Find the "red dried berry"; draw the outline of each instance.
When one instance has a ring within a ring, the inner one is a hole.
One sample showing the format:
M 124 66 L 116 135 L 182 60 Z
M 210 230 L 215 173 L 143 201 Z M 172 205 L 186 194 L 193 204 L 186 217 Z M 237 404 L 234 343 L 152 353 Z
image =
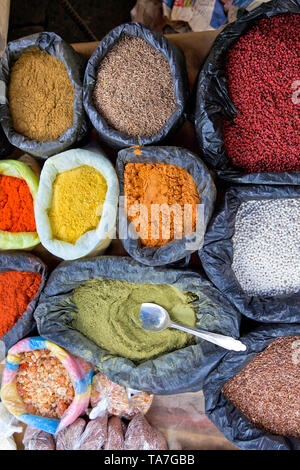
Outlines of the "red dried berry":
M 227 54 L 226 65 L 227 84 L 230 97 L 238 111 L 232 123 L 227 121 L 223 122 L 223 134 L 225 150 L 233 165 L 244 169 L 248 172 L 278 172 L 295 170 L 300 171 L 300 141 L 299 137 L 300 125 L 299 117 L 300 99 L 295 98 L 295 86 L 300 78 L 299 56 L 300 44 L 300 14 L 286 14 L 258 21 L 247 33 L 240 38 Z

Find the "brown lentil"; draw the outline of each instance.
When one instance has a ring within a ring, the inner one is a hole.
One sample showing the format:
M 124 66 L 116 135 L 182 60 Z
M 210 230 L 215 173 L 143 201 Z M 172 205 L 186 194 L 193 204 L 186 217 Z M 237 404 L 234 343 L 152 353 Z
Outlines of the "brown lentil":
M 247 417 L 256 428 L 265 430 L 274 434 L 298 438 L 300 437 L 300 353 L 298 354 L 300 347 L 300 336 L 276 338 L 264 351 L 256 356 L 250 363 L 228 382 L 223 386 L 222 391 L 226 398 Z
M 143 39 L 124 35 L 103 59 L 99 66 L 94 94 L 94 103 L 96 108 L 111 127 L 130 136 L 152 136 L 158 133 L 164 126 L 176 109 L 177 105 L 174 92 L 173 80 L 168 61 L 161 53 Z

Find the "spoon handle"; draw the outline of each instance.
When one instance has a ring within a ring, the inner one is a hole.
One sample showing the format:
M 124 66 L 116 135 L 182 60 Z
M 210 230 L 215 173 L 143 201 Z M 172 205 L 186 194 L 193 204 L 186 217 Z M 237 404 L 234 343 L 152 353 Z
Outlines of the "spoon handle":
M 194 328 L 188 327 L 171 322 L 169 326 L 171 327 L 199 337 L 205 340 L 215 344 L 229 350 L 238 351 L 246 351 L 246 346 L 242 342 L 232 337 L 214 333 L 201 330 Z

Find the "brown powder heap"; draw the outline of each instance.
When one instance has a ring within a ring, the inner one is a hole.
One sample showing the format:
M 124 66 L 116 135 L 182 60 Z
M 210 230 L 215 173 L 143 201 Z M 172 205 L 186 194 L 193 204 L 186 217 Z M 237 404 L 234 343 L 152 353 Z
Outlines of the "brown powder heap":
M 173 80 L 168 62 L 163 55 L 143 39 L 127 36 L 123 36 L 101 62 L 98 71 L 97 81 L 94 92 L 94 102 L 97 109 L 111 127 L 130 136 L 152 136 L 160 131 L 175 111 L 177 107 L 174 91 Z
M 263 352 L 259 354 L 240 372 L 222 387 L 222 391 L 226 398 L 244 414 L 253 424 L 256 428 L 265 430 L 275 434 L 298 438 L 300 437 L 300 336 L 278 338 L 269 345 Z
M 41 141 L 55 140 L 63 134 L 73 123 L 73 113 L 74 91 L 65 66 L 61 62 L 45 52 L 35 48 L 22 53 L 11 69 L 9 88 L 9 94 L 10 112 L 12 117 L 14 130 L 28 138 L 41 142 Z
M 175 238 L 180 238 L 196 230 L 197 210 L 196 205 L 200 203 L 200 199 L 198 194 L 196 185 L 191 175 L 183 168 L 171 164 L 151 163 L 147 164 L 139 163 L 127 163 L 125 168 L 124 177 L 124 192 L 127 199 L 127 213 L 129 221 L 133 223 L 137 231 L 144 246 L 160 246 L 164 245 Z M 185 205 L 189 205 L 191 219 L 190 230 L 186 230 L 184 224 L 188 222 L 189 214 L 184 213 Z M 163 206 L 160 213 L 155 213 L 155 205 L 168 205 L 165 213 Z M 170 211 L 170 217 L 168 217 L 168 212 L 172 205 L 177 205 L 180 212 L 174 211 Z M 136 211 L 134 206 L 139 204 L 143 205 L 146 210 Z M 155 236 L 155 228 L 158 234 Z

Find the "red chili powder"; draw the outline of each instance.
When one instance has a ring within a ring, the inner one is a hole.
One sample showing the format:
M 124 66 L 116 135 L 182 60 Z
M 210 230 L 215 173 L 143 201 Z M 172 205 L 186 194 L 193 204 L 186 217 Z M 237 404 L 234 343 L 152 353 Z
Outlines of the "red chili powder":
M 0 338 L 11 329 L 19 318 L 23 315 L 28 305 L 37 294 L 42 279 L 40 274 L 36 273 L 17 271 L 10 271 L 8 272 L 0 273 Z
M 238 111 L 233 123 L 225 121 L 223 125 L 223 133 L 225 149 L 229 158 L 235 166 L 243 168 L 248 172 L 277 172 L 295 170 L 300 170 L 299 111 L 300 100 L 295 98 L 295 81 L 300 79 L 299 57 L 300 43 L 300 14 L 286 14 L 258 21 L 247 33 L 240 38 L 227 54 L 226 65 L 227 84 L 230 97 Z
M 0 175 L 0 230 L 11 232 L 35 232 L 36 228 L 33 203 L 33 199 L 27 184 L 23 179 L 15 177 L 3 175 Z

